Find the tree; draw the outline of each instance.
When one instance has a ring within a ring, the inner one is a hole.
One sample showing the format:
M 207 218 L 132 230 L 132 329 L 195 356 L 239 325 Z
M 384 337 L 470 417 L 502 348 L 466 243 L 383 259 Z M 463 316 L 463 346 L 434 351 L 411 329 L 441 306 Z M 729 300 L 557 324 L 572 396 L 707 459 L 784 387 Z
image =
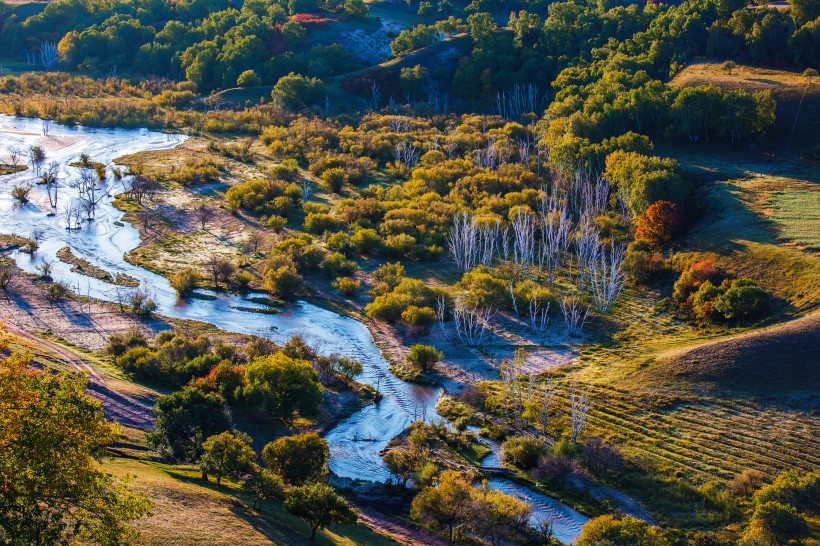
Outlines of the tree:
M 464 474 L 450 470 L 446 470 L 440 475 L 437 487 L 433 486 L 426 487 L 413 499 L 411 507 L 411 517 L 416 520 L 434 529 L 447 529 L 450 543 L 455 543 L 461 536 L 465 528 L 472 519 L 472 487 Z
M 598 546 L 602 545 L 613 546 L 670 546 L 671 542 L 663 536 L 662 530 L 649 526 L 646 522 L 632 517 L 617 518 L 609 515 L 605 515 L 593 519 L 584 525 L 580 536 L 577 542 L 577 546 Z
M 320 79 L 312 77 L 308 77 L 296 74 L 292 72 L 287 75 L 280 78 L 275 85 L 272 94 L 273 99 L 280 102 L 285 106 L 295 109 L 301 108 L 317 101 L 324 94 L 324 85 Z
M 526 502 L 497 490 L 491 489 L 486 485 L 476 491 L 473 496 L 472 510 L 475 516 L 471 528 L 477 535 L 487 538 L 492 546 L 513 542 L 518 538 L 526 535 L 530 516 L 532 509 Z
M 721 70 L 728 74 L 729 75 L 731 75 L 733 70 L 737 69 L 737 65 L 734 61 L 728 60 L 721 64 Z
M 750 520 L 749 529 L 745 536 L 746 543 L 762 546 L 771 546 L 789 544 L 792 540 L 808 536 L 809 530 L 806 520 L 801 516 L 793 506 L 782 504 L 776 501 L 770 501 L 757 506 Z
M 214 218 L 215 214 L 213 209 L 204 204 L 200 204 L 195 207 L 194 212 L 194 216 L 200 225 L 200 229 L 205 230 L 207 223 Z
M 241 73 L 237 79 L 236 86 L 245 88 L 250 87 L 261 86 L 263 81 L 259 77 L 254 70 L 250 69 Z
M 432 346 L 420 344 L 415 344 L 409 350 L 406 357 L 407 362 L 415 366 L 424 372 L 431 370 L 435 364 L 441 360 L 444 356 L 443 352 Z
M 0 359 L 0 493 L 0 539 L 4 544 L 35 545 L 76 543 L 118 544 L 135 539 L 138 532 L 128 523 L 150 512 L 151 502 L 143 496 L 132 492 L 122 483 L 118 483 L 98 465 L 106 447 L 119 438 L 120 427 L 105 420 L 101 404 L 86 394 L 87 378 L 43 372 L 31 366 L 27 358 L 13 353 Z M 0 351 L 8 349 L 6 341 Z
M 169 281 L 172 288 L 177 292 L 179 296 L 185 296 L 195 289 L 199 279 L 199 275 L 193 268 L 186 268 L 171 275 Z
M 681 229 L 680 220 L 677 204 L 667 201 L 656 201 L 635 219 L 636 227 L 635 237 L 639 240 L 644 240 L 657 247 L 668 244 Z
M 228 259 L 221 255 L 213 252 L 207 259 L 206 264 L 205 264 L 213 279 L 214 288 L 218 290 L 220 279 L 228 279 L 234 270 L 233 266 Z
M 791 7 L 790 14 L 796 26 L 800 27 L 820 17 L 820 4 L 815 0 L 790 0 Z
M 363 19 L 367 18 L 368 14 L 368 7 L 366 3 L 362 0 L 346 0 L 344 7 L 345 13 L 351 17 L 357 19 Z
M 812 83 L 812 79 L 818 77 L 818 71 L 812 68 L 807 68 L 807 69 L 803 71 L 802 75 L 806 78 L 810 86 Z
M 243 488 L 251 494 L 254 498 L 253 509 L 257 509 L 265 501 L 272 498 L 280 499 L 284 499 L 284 483 L 281 477 L 269 469 L 263 469 L 255 467 L 250 476 L 243 485 Z
M 271 470 L 282 477 L 288 483 L 294 485 L 300 485 L 323 478 L 327 470 L 327 464 L 330 456 L 327 441 L 313 432 L 308 432 L 280 438 L 267 444 L 262 450 L 262 458 Z
M 246 367 L 246 384 L 243 392 L 249 403 L 268 412 L 271 416 L 280 419 L 287 419 L 296 411 L 304 415 L 315 415 L 322 400 L 322 389 L 317 373 L 308 361 L 291 358 L 280 352 L 256 360 Z
M 737 279 L 731 283 L 728 289 L 714 301 L 712 309 L 726 320 L 734 320 L 740 318 L 752 318 L 761 314 L 768 308 L 770 297 L 766 291 L 758 286 L 752 279 Z
M 221 396 L 211 393 L 204 393 L 197 389 L 188 387 L 157 399 L 155 407 L 155 430 L 148 435 L 149 443 L 156 448 L 171 455 L 177 461 L 196 462 L 203 453 L 203 443 L 207 438 L 230 429 L 231 420 Z
M 537 465 L 538 461 L 546 452 L 546 447 L 543 441 L 537 438 L 530 436 L 514 436 L 505 440 L 502 445 L 502 461 L 522 469 L 529 469 L 533 468 Z
M 210 437 L 203 443 L 203 452 L 199 460 L 199 465 L 202 470 L 204 480 L 210 475 L 215 477 L 218 491 L 220 486 L 222 478 L 226 476 L 237 476 L 242 473 L 248 472 L 252 467 L 256 454 L 251 446 L 252 439 L 246 434 L 239 432 L 226 431 Z
M 356 523 L 358 516 L 356 511 L 350 507 L 343 497 L 339 495 L 328 485 L 317 482 L 289 489 L 285 495 L 284 505 L 285 511 L 306 521 L 311 527 L 311 535 L 309 539 L 313 540 L 318 529 L 323 529 L 333 523 L 348 525 Z

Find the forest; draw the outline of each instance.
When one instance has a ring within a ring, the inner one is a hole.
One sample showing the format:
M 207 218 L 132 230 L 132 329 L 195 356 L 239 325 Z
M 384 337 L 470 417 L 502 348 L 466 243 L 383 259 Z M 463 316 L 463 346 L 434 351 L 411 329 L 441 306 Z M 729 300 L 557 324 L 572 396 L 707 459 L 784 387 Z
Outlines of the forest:
M 818 374 L 811 348 L 820 343 L 820 138 L 820 1 L 685 0 L 667 3 L 624 0 L 345 0 L 57 0 L 0 4 L 0 544 L 520 544 L 750 546 L 811 545 L 820 540 Z

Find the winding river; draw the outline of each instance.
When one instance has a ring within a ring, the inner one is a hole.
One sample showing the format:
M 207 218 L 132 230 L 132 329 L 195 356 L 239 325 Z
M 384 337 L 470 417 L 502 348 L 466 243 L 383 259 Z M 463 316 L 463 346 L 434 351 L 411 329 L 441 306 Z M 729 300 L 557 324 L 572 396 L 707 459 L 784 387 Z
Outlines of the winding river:
M 354 357 L 364 363 L 364 372 L 359 381 L 378 387 L 384 398 L 378 405 L 369 405 L 340 423 L 326 435 L 331 451 L 330 469 L 339 476 L 370 481 L 383 481 L 389 476 L 379 454 L 389 441 L 416 419 L 439 418 L 434 409 L 441 392 L 436 388 L 406 383 L 389 372 L 389 365 L 382 356 L 366 326 L 356 320 L 305 302 L 297 302 L 277 315 L 247 312 L 248 308 L 265 307 L 247 299 L 254 295 L 213 294 L 215 299 L 180 300 L 165 278 L 128 262 L 123 258 L 140 243 L 138 230 L 121 220 L 124 214 L 111 205 L 113 196 L 124 189 L 120 182 L 108 181 L 93 222 L 84 222 L 80 231 L 68 231 L 59 212 L 67 203 L 77 200 L 77 193 L 66 183 L 79 176 L 79 169 L 68 165 L 85 152 L 95 161 L 112 165 L 115 158 L 140 151 L 166 149 L 181 144 L 187 137 L 142 130 L 92 129 L 51 124 L 47 138 L 40 120 L 0 116 L 0 161 L 7 161 L 5 150 L 13 145 L 23 149 L 35 144 L 46 148 L 46 164 L 58 162 L 60 170 L 57 214 L 49 216 L 51 208 L 44 186 L 33 185 L 29 203 L 21 206 L 12 200 L 10 192 L 14 185 L 36 182 L 32 170 L 0 177 L 0 233 L 29 236 L 35 228 L 44 230 L 44 237 L 35 258 L 16 251 L 12 256 L 20 268 L 32 274 L 45 260 L 52 264 L 52 276 L 73 288 L 100 300 L 116 301 L 116 286 L 72 271 L 55 256 L 60 248 L 69 246 L 75 254 L 113 274 L 124 273 L 139 280 L 142 288 L 155 299 L 160 314 L 173 318 L 203 321 L 228 331 L 261 336 L 281 344 L 296 333 L 324 354 L 336 352 Z M 492 478 L 491 486 L 528 501 L 533 505 L 532 524 L 551 523 L 555 537 L 566 543 L 573 542 L 587 518 L 552 498 L 532 491 L 502 478 Z M 490 444 L 494 451 L 497 458 L 499 445 Z

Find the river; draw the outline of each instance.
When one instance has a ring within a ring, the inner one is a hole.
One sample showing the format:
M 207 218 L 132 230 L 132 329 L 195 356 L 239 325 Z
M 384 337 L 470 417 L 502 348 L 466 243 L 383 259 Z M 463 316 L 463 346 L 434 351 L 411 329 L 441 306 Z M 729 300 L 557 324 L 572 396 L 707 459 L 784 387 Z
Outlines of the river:
M 46 164 L 57 161 L 60 170 L 57 214 L 49 216 L 51 206 L 44 186 L 33 185 L 29 204 L 20 205 L 11 200 L 10 191 L 14 185 L 36 182 L 33 170 L 0 177 L 0 232 L 28 237 L 34 229 L 44 229 L 44 237 L 36 256 L 15 252 L 12 256 L 20 268 L 33 274 L 44 261 L 52 263 L 52 277 L 96 299 L 116 302 L 117 288 L 111 284 L 73 272 L 55 256 L 60 248 L 67 246 L 77 255 L 113 274 L 124 273 L 139 280 L 142 289 L 150 294 L 158 305 L 157 313 L 173 318 L 203 321 L 228 331 L 257 335 L 281 344 L 297 333 L 323 354 L 338 353 L 354 357 L 365 365 L 359 381 L 378 387 L 384 397 L 378 405 L 370 405 L 341 422 L 326 435 L 331 451 L 330 469 L 339 476 L 370 481 L 383 481 L 389 476 L 379 454 L 389 441 L 416 419 L 424 418 L 428 421 L 439 417 L 434 410 L 441 391 L 437 388 L 407 383 L 393 375 L 366 326 L 354 319 L 302 301 L 294 303 L 278 314 L 252 313 L 245 309 L 265 307 L 249 300 L 253 295 L 212 294 L 216 299 L 179 299 L 166 278 L 125 261 L 125 256 L 140 244 L 138 230 L 122 220 L 123 213 L 112 206 L 113 196 L 124 189 L 121 182 L 108 181 L 103 188 L 106 193 L 97 207 L 95 219 L 76 231 L 67 230 L 59 212 L 67 203 L 77 200 L 77 193 L 67 182 L 79 177 L 80 168 L 68 166 L 84 152 L 94 161 L 112 166 L 115 158 L 145 150 L 168 149 L 185 141 L 186 137 L 143 130 L 95 129 L 50 125 L 48 137 L 43 136 L 42 121 L 0 115 L 0 159 L 9 146 L 28 147 L 37 143 L 47 150 Z M 556 538 L 566 543 L 572 542 L 587 518 L 548 496 L 541 495 L 502 478 L 493 478 L 490 485 L 533 503 L 532 523 L 551 522 Z

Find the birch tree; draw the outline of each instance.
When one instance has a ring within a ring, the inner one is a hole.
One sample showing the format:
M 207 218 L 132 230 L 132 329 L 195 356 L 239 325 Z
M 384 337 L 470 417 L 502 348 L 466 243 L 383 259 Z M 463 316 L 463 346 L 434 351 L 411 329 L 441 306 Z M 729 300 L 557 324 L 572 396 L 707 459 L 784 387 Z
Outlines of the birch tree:
M 625 245 L 621 243 L 616 243 L 613 236 L 610 242 L 608 253 L 604 248 L 599 249 L 597 258 L 592 261 L 590 271 L 590 283 L 593 302 L 600 313 L 607 313 L 612 305 L 617 299 L 625 287 L 626 281 L 626 274 L 624 266 Z
M 591 406 L 589 399 L 589 386 L 584 392 L 579 394 L 575 380 L 573 380 L 570 399 L 571 413 L 571 441 L 577 444 L 577 438 L 583 427 L 589 410 Z

